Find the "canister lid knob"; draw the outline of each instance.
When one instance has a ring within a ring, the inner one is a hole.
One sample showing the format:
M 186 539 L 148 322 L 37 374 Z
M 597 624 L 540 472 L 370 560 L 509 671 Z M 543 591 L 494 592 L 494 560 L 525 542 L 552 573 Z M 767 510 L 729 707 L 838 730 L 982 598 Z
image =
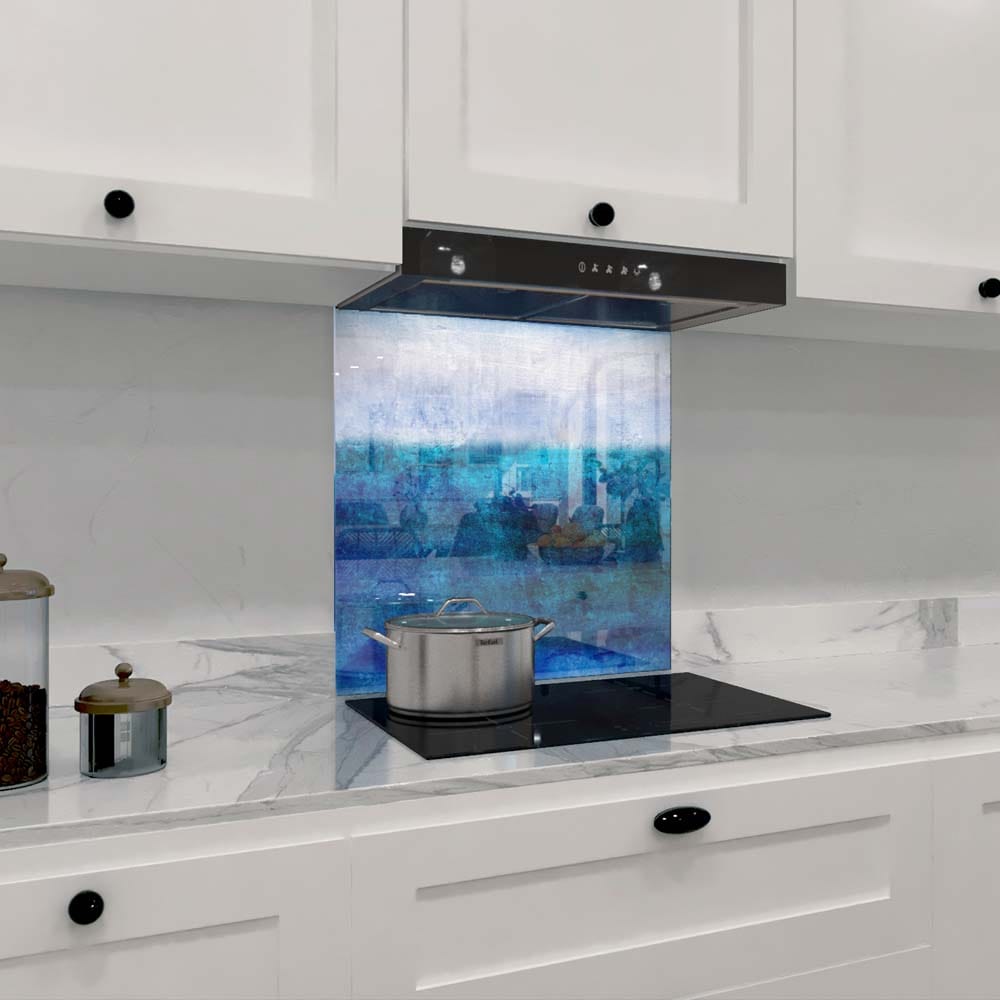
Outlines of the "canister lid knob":
M 116 680 L 99 681 L 86 686 L 75 701 L 74 706 L 77 712 L 91 715 L 132 713 L 164 708 L 172 702 L 172 694 L 163 684 L 153 679 L 144 677 L 132 678 L 133 667 L 130 663 L 122 662 L 115 667 Z

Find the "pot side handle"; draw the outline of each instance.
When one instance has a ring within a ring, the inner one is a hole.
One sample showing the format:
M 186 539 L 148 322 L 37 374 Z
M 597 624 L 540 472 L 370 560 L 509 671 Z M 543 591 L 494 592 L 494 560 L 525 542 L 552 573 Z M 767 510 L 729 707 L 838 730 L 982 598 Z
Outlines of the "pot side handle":
M 392 649 L 397 649 L 401 648 L 400 643 L 377 631 L 371 628 L 365 627 L 361 629 L 363 634 L 386 647 Z
M 541 631 L 532 633 L 534 642 L 536 642 L 552 631 L 556 627 L 556 623 L 552 619 L 539 618 L 535 618 L 533 626 L 542 625 L 544 626 Z

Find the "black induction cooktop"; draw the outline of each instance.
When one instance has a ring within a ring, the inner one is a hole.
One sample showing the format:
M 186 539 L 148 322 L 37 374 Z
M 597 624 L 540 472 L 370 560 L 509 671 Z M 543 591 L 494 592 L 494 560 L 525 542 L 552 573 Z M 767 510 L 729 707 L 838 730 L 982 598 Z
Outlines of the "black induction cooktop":
M 629 678 L 621 677 L 536 685 L 532 710 L 519 719 L 483 720 L 471 725 L 425 725 L 391 715 L 384 697 L 350 700 L 346 704 L 427 760 L 544 747 L 825 718 L 831 717 L 827 712 L 684 671 Z

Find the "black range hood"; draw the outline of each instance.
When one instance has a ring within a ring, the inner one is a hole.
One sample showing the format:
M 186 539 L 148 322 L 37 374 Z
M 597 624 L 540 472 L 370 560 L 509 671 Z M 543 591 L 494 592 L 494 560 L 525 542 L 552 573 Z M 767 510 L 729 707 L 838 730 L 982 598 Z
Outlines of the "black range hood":
M 402 267 L 394 275 L 341 303 L 339 308 L 554 323 L 595 325 L 673 331 L 781 306 L 786 303 L 786 267 L 780 262 L 585 244 L 404 226 Z

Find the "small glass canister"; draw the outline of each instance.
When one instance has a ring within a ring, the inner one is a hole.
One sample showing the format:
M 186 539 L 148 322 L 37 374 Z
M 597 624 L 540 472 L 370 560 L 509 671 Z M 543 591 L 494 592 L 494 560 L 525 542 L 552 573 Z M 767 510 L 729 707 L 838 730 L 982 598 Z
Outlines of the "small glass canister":
M 46 576 L 33 570 L 6 570 L 7 556 L 0 554 L 0 790 L 22 787 L 45 779 L 47 772 L 47 702 L 49 645 L 48 626 L 48 599 L 55 591 Z
M 167 707 L 172 701 L 171 692 L 160 682 L 147 678 L 132 678 L 133 667 L 123 662 L 114 669 L 118 679 L 96 682 L 87 686 L 75 700 L 75 708 L 80 714 L 80 769 L 82 774 L 92 777 L 129 777 L 157 771 L 165 766 L 167 757 Z

